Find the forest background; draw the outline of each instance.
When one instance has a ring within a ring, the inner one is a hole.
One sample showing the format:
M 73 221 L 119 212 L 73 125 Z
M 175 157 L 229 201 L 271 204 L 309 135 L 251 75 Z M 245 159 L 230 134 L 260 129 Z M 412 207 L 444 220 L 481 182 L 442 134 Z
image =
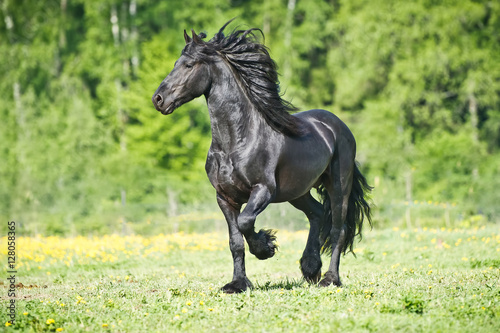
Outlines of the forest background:
M 357 159 L 370 184 L 374 185 L 375 226 L 466 226 L 496 222 L 500 219 L 500 50 L 500 1 L 443 0 L 385 1 L 361 0 L 254 0 L 185 0 L 181 1 L 119 0 L 2 0 L 0 14 L 0 220 L 15 220 L 23 234 L 65 234 L 148 233 L 210 230 L 211 222 L 224 224 L 215 203 L 215 194 L 206 177 L 204 164 L 211 137 L 207 108 L 203 97 L 189 103 L 167 118 L 154 110 L 150 96 L 172 68 L 184 45 L 183 30 L 205 31 L 210 39 L 226 21 L 236 17 L 230 28 L 260 28 L 265 36 L 265 42 L 279 67 L 282 92 L 298 109 L 325 108 L 335 113 L 349 125 L 357 140 Z M 307 227 L 306 219 L 281 207 L 268 217 L 294 229 Z

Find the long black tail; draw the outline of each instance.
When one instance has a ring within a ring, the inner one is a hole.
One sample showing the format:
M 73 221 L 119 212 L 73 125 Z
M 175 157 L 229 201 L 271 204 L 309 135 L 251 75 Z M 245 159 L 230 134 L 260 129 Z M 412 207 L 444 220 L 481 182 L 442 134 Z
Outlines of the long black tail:
M 367 199 L 372 189 L 368 184 L 365 177 L 361 173 L 356 162 L 354 169 L 352 188 L 349 198 L 346 219 L 344 226 L 345 237 L 345 241 L 342 248 L 342 253 L 353 252 L 354 239 L 358 234 L 362 239 L 362 228 L 365 217 L 372 227 L 371 216 L 371 209 Z M 327 253 L 331 254 L 332 250 L 332 240 L 330 236 L 330 232 L 332 227 L 332 214 L 330 197 L 324 186 L 319 186 L 318 191 L 322 198 L 325 215 L 320 228 L 320 240 L 322 243 L 322 253 Z

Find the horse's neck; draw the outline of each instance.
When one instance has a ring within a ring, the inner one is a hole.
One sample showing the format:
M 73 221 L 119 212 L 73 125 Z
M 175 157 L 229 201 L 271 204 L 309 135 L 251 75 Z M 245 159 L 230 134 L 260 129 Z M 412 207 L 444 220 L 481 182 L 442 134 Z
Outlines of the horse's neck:
M 215 71 L 215 76 L 212 81 L 212 86 L 210 92 L 206 97 L 211 121 L 212 137 L 212 147 L 229 153 L 241 146 L 248 146 L 264 132 L 272 131 L 258 111 L 257 111 L 243 91 L 243 87 L 227 64 L 220 64 Z

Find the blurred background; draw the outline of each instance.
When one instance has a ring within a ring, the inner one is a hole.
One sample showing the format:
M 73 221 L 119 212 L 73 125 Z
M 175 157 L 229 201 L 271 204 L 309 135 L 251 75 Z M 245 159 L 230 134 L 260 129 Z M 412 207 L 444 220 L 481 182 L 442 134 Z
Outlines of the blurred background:
M 208 114 L 204 97 L 189 103 L 167 118 L 156 111 L 151 102 L 151 95 L 173 66 L 184 45 L 183 30 L 204 31 L 210 39 L 227 20 L 238 17 L 228 28 L 262 28 L 266 44 L 279 67 L 282 93 L 299 109 L 326 108 L 347 122 L 358 142 L 358 160 L 373 189 L 374 228 L 401 227 L 443 227 L 476 226 L 500 221 L 500 5 L 499 1 L 295 0 L 154 0 L 2 0 L 0 16 L 0 220 L 16 220 L 20 235 L 49 235 L 157 233 L 225 230 L 225 224 L 216 204 L 215 195 L 205 173 L 204 164 L 211 137 Z M 307 228 L 307 220 L 287 203 L 270 207 L 260 218 L 257 225 L 296 230 Z

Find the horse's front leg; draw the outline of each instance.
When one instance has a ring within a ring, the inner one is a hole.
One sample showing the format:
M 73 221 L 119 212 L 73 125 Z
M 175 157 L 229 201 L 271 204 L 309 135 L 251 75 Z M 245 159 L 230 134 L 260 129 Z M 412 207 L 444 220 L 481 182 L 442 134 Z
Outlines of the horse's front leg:
M 257 258 L 262 260 L 270 258 L 274 256 L 277 246 L 275 243 L 275 231 L 261 229 L 257 234 L 254 230 L 254 226 L 257 215 L 261 213 L 268 205 L 272 201 L 275 190 L 275 185 L 272 186 L 259 184 L 254 187 L 249 198 L 247 205 L 238 218 L 238 227 L 245 237 L 249 246 L 249 251 L 257 257 Z
M 231 205 L 223 198 L 219 195 L 217 195 L 217 202 L 227 221 L 229 233 L 229 244 L 233 259 L 233 278 L 231 282 L 222 287 L 222 291 L 226 293 L 239 293 L 246 290 L 248 288 L 254 288 L 246 276 L 245 265 L 245 249 L 243 236 L 238 227 L 237 220 L 240 207 L 234 207 Z

